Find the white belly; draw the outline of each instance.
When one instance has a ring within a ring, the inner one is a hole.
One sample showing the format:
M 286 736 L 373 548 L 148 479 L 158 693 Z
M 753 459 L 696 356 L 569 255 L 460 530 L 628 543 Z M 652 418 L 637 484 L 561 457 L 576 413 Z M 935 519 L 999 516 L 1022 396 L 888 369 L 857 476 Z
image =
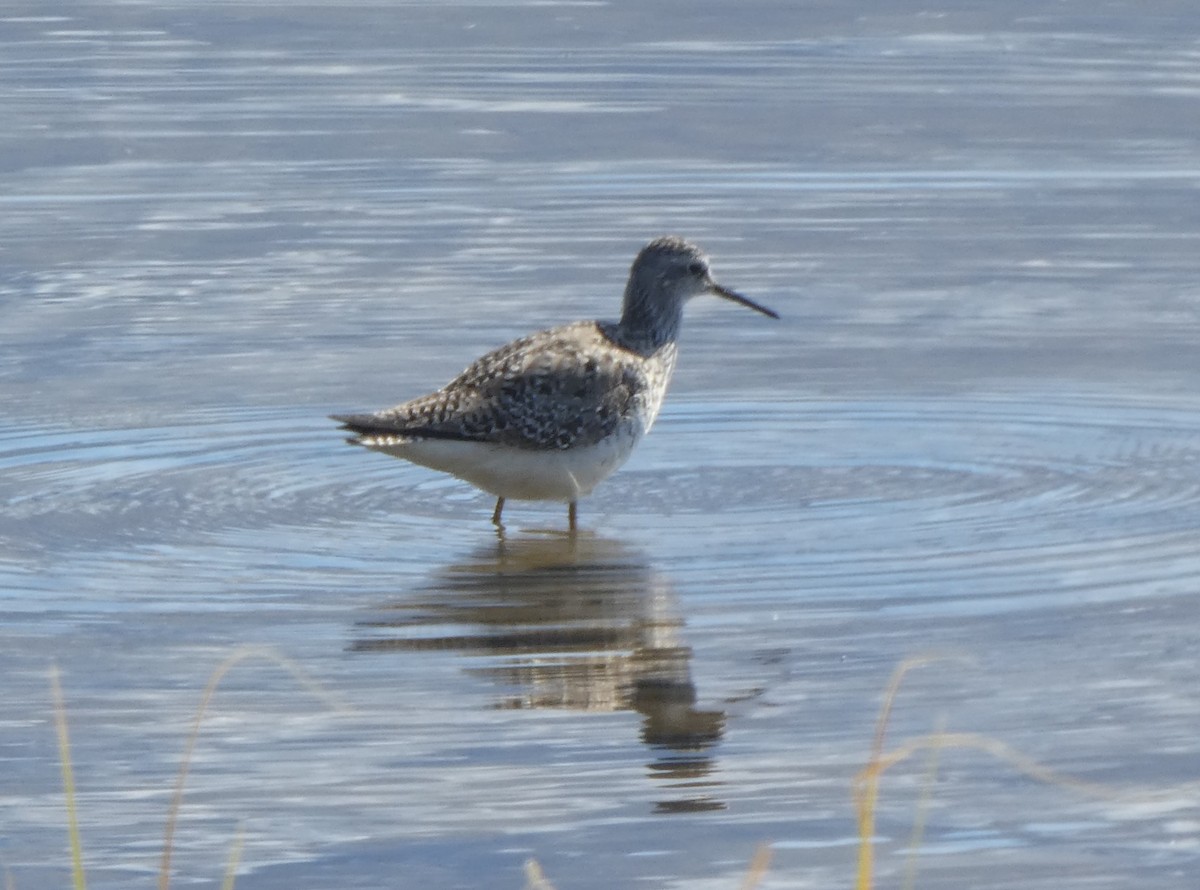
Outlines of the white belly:
M 590 493 L 595 486 L 625 462 L 640 438 L 640 431 L 626 429 L 594 445 L 568 449 L 537 451 L 477 442 L 439 439 L 418 439 L 363 442 L 366 447 L 450 474 L 498 497 L 521 500 L 574 501 Z

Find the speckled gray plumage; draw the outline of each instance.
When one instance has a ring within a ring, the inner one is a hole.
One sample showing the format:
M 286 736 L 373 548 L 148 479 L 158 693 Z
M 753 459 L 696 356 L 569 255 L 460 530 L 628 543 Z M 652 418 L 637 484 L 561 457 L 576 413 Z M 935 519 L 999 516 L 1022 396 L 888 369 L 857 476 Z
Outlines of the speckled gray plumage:
M 620 426 L 656 412 L 675 364 L 676 346 L 672 340 L 645 355 L 620 344 L 618 324 L 587 321 L 539 332 L 508 344 L 481 357 L 440 390 L 375 414 L 335 416 L 359 437 L 423 437 L 485 442 L 538 451 L 592 445 L 615 433 Z

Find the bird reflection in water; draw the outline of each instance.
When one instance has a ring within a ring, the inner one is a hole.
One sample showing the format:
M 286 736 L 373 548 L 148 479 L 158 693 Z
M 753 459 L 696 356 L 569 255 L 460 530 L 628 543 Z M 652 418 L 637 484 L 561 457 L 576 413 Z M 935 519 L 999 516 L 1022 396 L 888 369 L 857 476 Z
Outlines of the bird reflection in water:
M 641 739 L 654 752 L 649 771 L 687 796 L 658 803 L 661 812 L 691 812 L 725 807 L 710 795 L 715 785 L 712 749 L 721 738 L 726 720 L 724 711 L 698 709 L 690 669 L 691 651 L 682 638 L 683 620 L 673 588 L 665 577 L 619 543 L 587 534 L 547 534 L 502 539 L 478 552 L 467 562 L 449 567 L 426 592 L 385 607 L 386 616 L 358 623 L 353 652 L 451 650 L 492 658 L 489 664 L 469 671 L 516 691 L 499 699 L 495 707 L 517 709 L 566 709 L 600 712 L 632 710 L 642 715 Z

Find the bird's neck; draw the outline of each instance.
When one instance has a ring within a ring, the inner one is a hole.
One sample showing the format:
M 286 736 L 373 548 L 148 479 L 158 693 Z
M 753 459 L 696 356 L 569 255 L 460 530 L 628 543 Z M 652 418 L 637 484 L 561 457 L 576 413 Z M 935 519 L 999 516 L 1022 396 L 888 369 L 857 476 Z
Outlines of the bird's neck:
M 624 297 L 622 316 L 618 328 L 620 337 L 625 344 L 640 351 L 654 351 L 677 340 L 682 320 L 682 305 L 679 301 L 658 299 L 640 290 L 627 286 Z

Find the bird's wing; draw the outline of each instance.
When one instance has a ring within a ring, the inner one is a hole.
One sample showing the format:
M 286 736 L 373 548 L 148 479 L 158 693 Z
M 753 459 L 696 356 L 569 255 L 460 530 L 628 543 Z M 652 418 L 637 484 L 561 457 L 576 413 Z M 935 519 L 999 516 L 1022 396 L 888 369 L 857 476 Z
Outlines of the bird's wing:
M 634 409 L 634 400 L 641 397 L 646 383 L 635 356 L 614 343 L 606 332 L 608 326 L 592 322 L 582 322 L 538 333 L 511 343 L 481 357 L 441 390 L 374 414 L 334 416 L 345 428 L 365 439 L 390 436 L 478 441 L 535 449 L 553 449 L 592 444 L 611 434 Z

